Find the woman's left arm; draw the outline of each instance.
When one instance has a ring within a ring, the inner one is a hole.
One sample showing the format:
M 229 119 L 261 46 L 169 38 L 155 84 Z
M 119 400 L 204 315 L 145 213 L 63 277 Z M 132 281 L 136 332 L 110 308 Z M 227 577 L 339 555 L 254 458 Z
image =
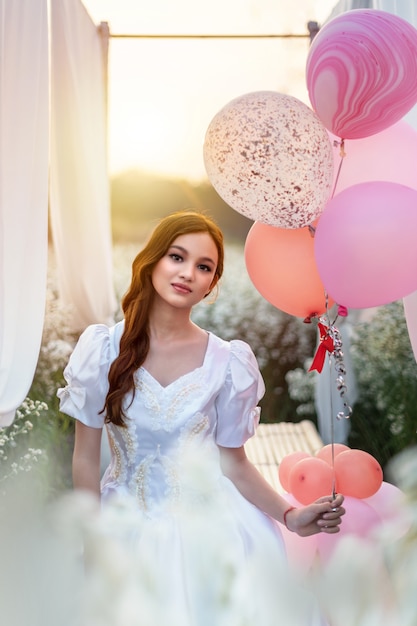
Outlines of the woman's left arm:
M 222 470 L 224 475 L 230 479 L 245 498 L 269 516 L 282 523 L 286 523 L 288 529 L 295 532 L 301 536 L 307 536 L 321 532 L 333 534 L 339 532 L 339 526 L 341 522 L 341 518 L 345 511 L 342 506 L 343 496 L 339 494 L 335 496 L 326 496 L 309 505 L 289 510 L 289 503 L 273 489 L 247 457 L 243 446 L 239 448 L 227 448 L 219 446 Z M 286 518 L 284 521 L 284 514 L 287 510 Z

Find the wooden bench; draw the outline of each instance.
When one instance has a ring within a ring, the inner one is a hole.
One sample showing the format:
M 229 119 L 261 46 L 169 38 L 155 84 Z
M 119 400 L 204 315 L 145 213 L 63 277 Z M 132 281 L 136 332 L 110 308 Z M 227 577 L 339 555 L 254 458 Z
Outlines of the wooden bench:
M 298 423 L 284 422 L 268 424 L 259 424 L 256 435 L 245 444 L 245 449 L 248 457 L 272 486 L 282 494 L 284 490 L 279 482 L 278 469 L 279 464 L 284 457 L 294 451 L 304 451 L 313 454 L 324 445 L 313 422 L 309 420 L 304 420 Z

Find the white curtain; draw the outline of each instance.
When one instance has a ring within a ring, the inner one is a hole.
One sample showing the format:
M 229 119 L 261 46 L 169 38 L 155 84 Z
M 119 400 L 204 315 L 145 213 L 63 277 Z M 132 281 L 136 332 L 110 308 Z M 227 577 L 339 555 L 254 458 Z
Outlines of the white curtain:
M 112 251 L 106 145 L 106 83 L 105 78 L 107 58 L 99 31 L 90 18 L 80 0 L 51 0 L 51 127 L 50 204 L 52 233 L 58 268 L 60 294 L 64 304 L 71 308 L 71 326 L 76 333 L 92 323 L 112 323 L 116 305 L 112 282 Z
M 0 426 L 8 426 L 13 420 L 16 409 L 24 399 L 30 387 L 37 362 L 42 334 L 46 291 L 48 179 L 48 41 L 47 0 L 0 0 Z

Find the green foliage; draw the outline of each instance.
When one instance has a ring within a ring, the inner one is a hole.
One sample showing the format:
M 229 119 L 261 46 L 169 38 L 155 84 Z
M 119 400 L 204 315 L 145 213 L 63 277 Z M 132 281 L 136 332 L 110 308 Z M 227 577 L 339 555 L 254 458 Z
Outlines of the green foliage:
M 19 479 L 21 475 L 30 472 L 38 475 L 44 471 L 47 460 L 47 454 L 45 449 L 39 441 L 37 428 L 34 431 L 34 426 L 39 418 L 44 418 L 48 409 L 46 403 L 26 398 L 17 411 L 13 422 L 9 427 L 0 428 L 0 464 L 1 468 L 0 483 L 0 496 L 5 496 L 13 490 L 15 479 Z
M 408 446 L 417 443 L 417 367 L 410 344 L 404 315 L 402 302 L 396 302 L 380 308 L 370 320 L 357 326 L 352 345 L 352 352 L 358 384 L 359 398 L 354 408 L 350 444 L 355 447 L 361 447 L 375 456 L 383 466 L 392 457 Z
M 19 432 L 18 453 L 24 456 L 29 449 L 38 450 L 43 463 L 31 464 L 30 470 L 33 483 L 38 485 L 41 490 L 54 493 L 71 487 L 71 457 L 73 444 L 74 420 L 59 412 L 59 403 L 56 393 L 58 388 L 64 385 L 63 371 L 76 339 L 71 333 L 68 327 L 68 312 L 60 304 L 56 284 L 55 267 L 52 261 L 49 269 L 45 319 L 41 347 L 36 370 L 29 393 L 29 397 L 18 410 L 14 423 L 8 430 L 12 432 L 20 423 L 22 415 L 26 415 L 26 420 L 30 420 L 31 428 Z
M 253 222 L 244 217 L 229 207 L 220 197 L 209 182 L 204 181 L 198 184 L 193 184 L 189 181 L 177 179 L 168 179 L 134 170 L 114 177 L 111 182 L 111 198 L 113 235 L 114 241 L 121 242 L 141 241 L 146 238 L 156 221 L 174 211 L 192 208 L 206 213 L 216 220 L 229 241 L 243 241 Z

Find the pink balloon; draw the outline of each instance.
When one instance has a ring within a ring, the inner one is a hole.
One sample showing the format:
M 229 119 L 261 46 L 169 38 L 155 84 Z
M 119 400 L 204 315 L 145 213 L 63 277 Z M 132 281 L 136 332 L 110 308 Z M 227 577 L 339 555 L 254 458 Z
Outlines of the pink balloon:
M 316 266 L 314 251 L 314 239 L 307 228 L 297 229 L 280 229 L 257 221 L 251 228 L 248 234 L 245 245 L 245 262 L 251 281 L 262 296 L 277 308 L 291 315 L 305 318 L 315 314 L 320 314 L 326 311 L 326 297 L 324 288 Z M 328 308 L 334 304 L 333 299 L 328 299 Z
M 333 175 L 333 163 L 330 143 L 326 130 L 315 113 L 301 101 L 291 96 L 272 91 L 260 91 L 243 95 L 226 104 L 215 116 L 207 129 L 203 151 L 206 170 L 211 183 L 218 193 L 232 208 L 250 219 L 282 228 L 301 228 L 313 222 L 321 212 L 330 195 Z
M 339 137 L 352 139 L 366 137 L 383 130 L 401 119 L 417 101 L 417 31 L 410 23 L 396 15 L 373 9 L 361 9 L 344 12 L 325 24 L 315 38 L 309 52 L 306 69 L 307 85 L 312 106 L 325 126 Z
M 334 165 L 334 193 L 338 195 L 343 189 L 360 183 L 374 181 L 385 181 L 398 183 L 417 189 L 416 165 L 417 161 L 417 130 L 402 120 L 383 131 L 366 138 L 345 140 L 344 145 L 345 156 L 341 156 L 341 152 L 338 138 L 334 135 L 329 133 L 333 151 Z
M 332 534 L 320 533 L 317 537 L 317 547 L 318 553 L 322 562 L 328 561 L 338 542 L 344 537 L 348 535 L 352 535 L 371 540 L 372 536 L 375 531 L 381 524 L 381 519 L 377 512 L 368 504 L 363 500 L 345 496 L 343 505 L 346 511 L 345 515 L 342 517 L 342 521 L 339 534 Z
M 399 184 L 382 181 L 375 181 L 352 186 L 337 194 L 328 204 L 318 221 L 315 234 L 315 255 L 318 270 L 326 290 L 337 303 L 350 308 L 366 308 L 382 305 L 404 297 L 417 289 L 417 247 L 416 243 L 417 225 L 417 190 Z
M 411 523 L 411 519 L 405 495 L 399 488 L 387 482 L 382 482 L 380 489 L 372 496 L 363 500 L 373 508 L 381 518 L 383 523 L 390 523 L 390 533 L 393 539 L 401 537 L 409 530 Z

